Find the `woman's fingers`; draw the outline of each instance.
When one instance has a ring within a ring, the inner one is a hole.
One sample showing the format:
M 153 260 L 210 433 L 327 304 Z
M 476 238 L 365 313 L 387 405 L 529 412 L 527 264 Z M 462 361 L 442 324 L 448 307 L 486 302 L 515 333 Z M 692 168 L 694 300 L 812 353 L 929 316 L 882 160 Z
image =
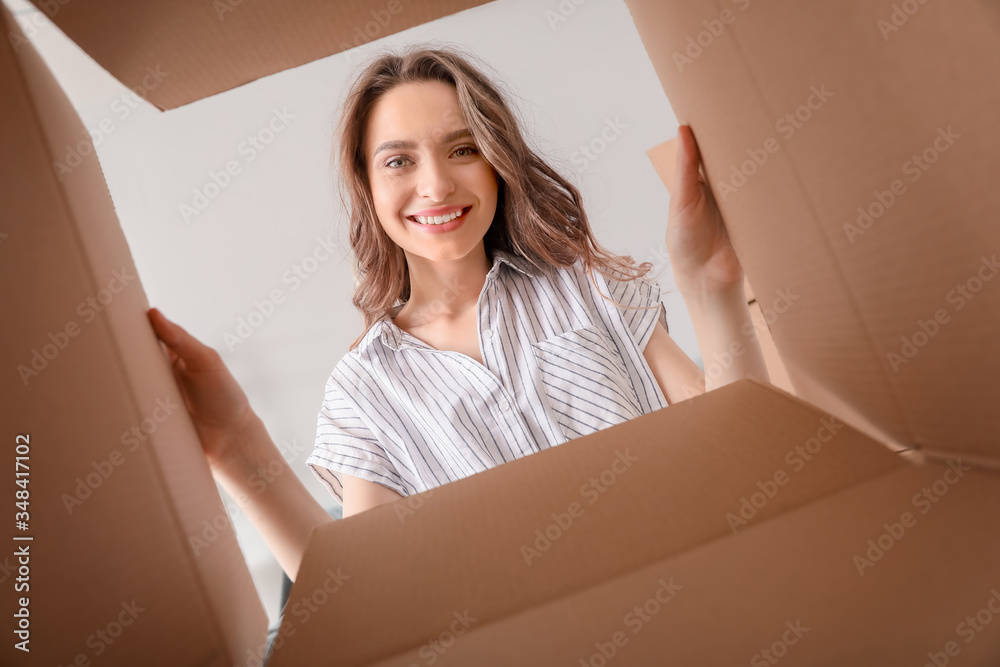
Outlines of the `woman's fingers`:
M 700 178 L 700 153 L 691 128 L 687 125 L 681 125 L 678 130 L 679 144 L 677 155 L 677 163 L 675 188 L 678 194 L 678 203 L 682 208 L 696 201 L 700 198 L 702 184 Z
M 204 345 L 181 327 L 167 319 L 158 309 L 152 308 L 148 311 L 148 316 L 156 334 L 167 346 L 171 363 L 176 365 L 178 356 L 188 371 L 196 372 L 200 370 L 209 370 L 215 366 L 215 359 L 214 350 Z

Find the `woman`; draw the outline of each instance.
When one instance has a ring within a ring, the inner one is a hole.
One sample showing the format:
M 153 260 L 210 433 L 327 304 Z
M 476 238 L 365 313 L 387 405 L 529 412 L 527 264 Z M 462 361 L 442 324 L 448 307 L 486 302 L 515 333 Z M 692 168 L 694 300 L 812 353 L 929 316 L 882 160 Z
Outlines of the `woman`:
M 421 49 L 378 58 L 360 74 L 346 101 L 340 129 L 340 179 L 351 200 L 350 236 L 358 285 L 352 302 L 364 315 L 366 328 L 332 373 L 318 425 L 317 449 L 307 462 L 343 505 L 345 517 L 682 400 L 706 387 L 704 375 L 668 336 L 658 290 L 630 260 L 606 252 L 594 240 L 577 190 L 528 148 L 502 95 L 469 61 L 450 49 Z M 250 496 L 246 510 L 293 581 L 312 528 L 331 519 L 294 475 L 279 473 L 263 491 L 250 493 L 249 478 L 256 470 L 285 462 L 217 353 L 151 308 L 150 319 L 167 352 L 213 472 L 233 497 Z M 767 370 L 753 331 L 743 289 L 743 274 L 708 186 L 699 177 L 700 158 L 689 126 L 681 126 L 676 188 L 668 212 L 667 243 L 675 279 L 691 314 L 703 357 L 724 356 L 736 340 L 746 349 L 712 379 L 719 386 L 749 376 L 768 381 Z

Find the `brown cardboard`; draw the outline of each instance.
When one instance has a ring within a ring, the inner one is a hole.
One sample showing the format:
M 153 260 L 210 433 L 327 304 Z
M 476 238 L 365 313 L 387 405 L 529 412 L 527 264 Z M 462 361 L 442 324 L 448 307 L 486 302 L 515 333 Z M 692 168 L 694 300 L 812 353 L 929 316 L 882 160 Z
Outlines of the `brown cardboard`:
M 595 653 L 615 637 L 629 608 L 648 599 L 660 578 L 683 585 L 642 632 L 620 647 L 614 664 L 727 664 L 750 661 L 798 619 L 813 623 L 782 664 L 917 664 L 956 641 L 949 664 L 992 665 L 1000 661 L 996 623 L 964 644 L 957 625 L 986 606 L 1000 581 L 998 519 L 997 439 L 998 293 L 989 283 L 896 374 L 885 355 L 933 314 L 956 281 L 967 279 L 997 246 L 998 191 L 991 183 L 1000 150 L 995 122 L 1000 21 L 990 6 L 966 0 L 913 5 L 912 15 L 888 0 L 858 5 L 735 3 L 626 1 L 678 118 L 695 129 L 710 180 L 757 297 L 790 289 L 801 297 L 770 329 L 799 398 L 749 379 L 523 459 L 315 530 L 296 581 L 271 664 L 428 664 L 425 642 L 445 637 L 466 608 L 480 615 L 434 664 L 601 664 Z M 39 628 L 60 624 L 51 660 L 69 660 L 78 642 L 127 591 L 157 595 L 154 635 L 136 628 L 115 644 L 127 664 L 254 664 L 255 655 L 239 652 L 260 638 L 262 613 L 231 535 L 195 562 L 184 537 L 219 502 L 188 420 L 182 414 L 112 477 L 106 502 L 91 497 L 92 518 L 68 523 L 49 505 L 37 510 L 52 557 L 38 557 L 47 578 L 36 593 Z M 81 299 L 72 283 L 99 288 L 99 270 L 130 261 L 95 165 L 80 167 L 60 190 L 47 166 L 60 132 L 79 132 L 78 122 L 32 54 L 15 63 L 6 48 L 0 58 L 3 120 L 5 208 L 32 251 L 0 268 L 9 285 L 52 257 L 41 279 L 5 294 L 18 321 L 3 350 L 8 368 Z M 371 15 L 379 3 L 234 3 L 217 25 L 207 3 L 173 1 L 151 7 L 97 0 L 58 6 L 56 22 L 129 86 L 149 62 L 171 62 L 171 82 L 153 102 L 166 109 L 338 50 L 334 17 Z M 146 304 L 138 291 L 121 299 L 59 358 L 76 363 L 46 369 L 34 395 L 17 394 L 16 412 L 57 455 L 38 460 L 40 496 L 56 497 L 71 475 L 138 418 L 157 391 L 175 391 L 142 314 Z M 974 465 L 863 576 L 851 559 L 914 506 L 914 496 L 944 479 L 950 464 L 913 465 L 889 449 L 924 449 Z M 853 244 L 843 230 L 855 209 L 899 177 L 901 163 L 950 124 L 965 134 Z M 604 471 L 623 447 L 641 458 L 528 567 L 519 548 L 580 496 L 581 481 Z M 722 199 L 721 178 L 776 131 L 772 124 L 825 83 L 836 94 L 735 193 Z M 734 535 L 725 515 L 788 465 L 786 454 L 815 437 L 829 411 L 858 428 L 844 427 Z M 407 15 L 377 37 L 480 2 L 407 4 Z M 682 74 L 673 60 L 702 31 L 710 31 L 701 52 Z M 304 623 L 303 597 L 323 601 Z M 902 23 L 883 38 L 879 21 Z M 69 567 L 68 552 L 92 570 Z M 59 404 L 59 419 L 44 419 Z
M 63 0 L 32 0 L 67 35 L 107 71 L 129 88 L 141 87 L 150 65 L 170 74 L 169 83 L 144 92 L 145 98 L 160 109 L 172 109 L 259 79 L 487 2 L 489 0 L 437 0 L 428 3 L 411 0 L 386 0 L 374 3 L 363 0 L 272 0 L 264 3 L 239 0 L 160 0 L 156 2 L 131 2 L 127 0 L 94 0 L 67 2 Z
M 428 664 L 427 655 L 438 655 L 435 665 L 572 665 L 610 655 L 606 664 L 639 665 L 750 665 L 784 664 L 817 666 L 930 664 L 929 653 L 951 665 L 992 667 L 1000 654 L 1000 635 L 991 624 L 978 633 L 965 619 L 989 608 L 1000 609 L 1000 582 L 995 561 L 1000 553 L 1000 533 L 983 528 L 1000 520 L 1000 486 L 995 475 L 967 472 L 934 509 L 923 515 L 909 501 L 914 492 L 941 479 L 948 465 L 909 466 L 820 499 L 734 537 L 713 541 L 491 622 L 482 617 L 441 654 L 428 644 L 370 664 L 374 667 L 400 667 Z M 853 558 L 865 556 L 869 539 L 892 545 L 859 575 Z M 897 524 L 907 510 L 916 516 L 892 543 L 882 523 Z M 927 556 L 948 544 L 947 563 Z M 769 661 L 760 652 L 786 640 Z M 452 629 L 446 619 L 427 639 Z M 650 610 L 645 617 L 635 611 L 637 606 Z M 950 641 L 953 655 L 944 654 Z
M 997 14 L 990 6 L 971 1 L 917 4 L 913 17 L 886 0 L 856 5 L 845 13 L 840 6 L 803 3 L 725 3 L 627 0 L 635 24 L 679 121 L 691 125 L 699 139 L 705 167 L 734 243 L 758 296 L 790 288 L 802 297 L 771 329 L 797 393 L 821 407 L 831 393 L 899 441 L 910 445 L 996 458 L 1000 417 L 999 353 L 1000 281 L 989 282 L 960 310 L 947 297 L 956 284 L 970 280 L 1000 247 L 1000 194 L 987 175 L 996 173 L 1000 139 L 993 112 L 1000 100 L 993 76 L 1000 66 Z M 896 179 L 907 188 L 869 228 L 852 237 L 843 226 L 857 224 L 857 208 L 876 200 L 873 193 L 888 190 Z M 915 183 L 902 171 L 907 161 L 933 144 L 949 126 L 960 135 Z M 940 308 L 949 318 L 910 360 L 893 370 L 887 354 L 903 350 L 902 337 L 912 339 Z M 768 158 L 735 193 L 720 186 L 748 156 L 747 150 Z M 815 110 L 790 137 L 774 124 L 812 99 Z M 691 63 L 674 59 L 691 48 Z M 825 85 L 824 101 L 814 93 Z
M 0 559 L 4 571 L 2 664 L 71 664 L 81 655 L 95 664 L 229 665 L 263 642 L 268 622 L 198 441 L 163 354 L 144 315 L 148 305 L 96 159 L 92 154 L 60 181 L 51 165 L 86 133 L 76 113 L 30 44 L 6 39 L 0 47 L 0 186 L 4 201 L 2 263 L 4 342 L 0 349 L 4 403 L 3 422 L 8 473 L 1 482 L 8 505 L 8 545 Z M 15 531 L 12 500 L 15 496 L 14 448 L 17 434 L 28 435 L 28 530 Z M 12 622 L 21 596 L 29 596 L 30 655 L 15 649 Z M 35 349 L 48 357 L 46 366 L 23 382 L 19 367 L 30 368 Z M 21 35 L 8 10 L 2 8 L 4 34 Z M 14 590 L 20 565 L 28 566 L 27 589 Z M 192 548 L 191 536 L 211 538 L 205 547 Z M 146 439 L 143 443 L 129 431 L 134 425 Z M 14 553 L 26 545 L 27 562 Z M 36 539 L 11 542 L 12 534 Z
M 470 634 L 531 607 L 547 604 L 649 564 L 768 522 L 772 517 L 906 465 L 880 445 L 796 398 L 748 380 L 690 399 L 684 407 L 662 410 L 421 494 L 316 529 L 291 594 L 281 632 L 295 640 L 278 647 L 269 666 L 304 664 L 320 642 L 339 665 L 366 665 L 419 647 L 448 627 L 454 612 L 468 609 L 478 619 Z M 305 622 L 293 610 L 297 601 L 311 596 L 321 582 L 340 576 L 345 580 Z M 785 460 L 796 447 L 808 447 L 811 438 L 816 451 L 811 460 L 793 464 Z M 739 516 L 742 498 L 762 504 L 747 510 L 746 525 L 726 515 Z M 550 530 L 558 534 L 546 550 L 534 531 Z M 553 664 L 520 652 L 518 664 Z M 588 483 L 603 476 L 610 481 L 603 493 Z M 539 634 L 530 645 L 548 640 Z M 522 550 L 534 546 L 539 555 Z M 518 631 L 531 634 L 530 625 Z M 750 500 L 755 493 L 769 496 Z
M 676 158 L 678 150 L 678 140 L 676 137 L 647 150 L 647 155 L 668 192 L 672 194 L 673 186 L 676 176 Z
M 764 312 L 759 303 L 754 300 L 747 304 L 751 314 L 755 335 L 760 345 L 771 384 L 793 394 L 794 389 L 782 362 L 769 330 L 768 317 Z

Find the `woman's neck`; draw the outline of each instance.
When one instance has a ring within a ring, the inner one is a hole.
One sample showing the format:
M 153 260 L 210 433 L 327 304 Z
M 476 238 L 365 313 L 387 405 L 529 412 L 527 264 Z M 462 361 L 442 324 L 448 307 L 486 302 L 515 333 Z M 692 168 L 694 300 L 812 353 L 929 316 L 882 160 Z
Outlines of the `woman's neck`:
M 417 322 L 441 319 L 450 320 L 460 319 L 476 309 L 486 276 L 492 267 L 492 260 L 481 243 L 477 248 L 464 257 L 446 262 L 437 262 L 421 257 L 407 255 L 410 284 L 410 298 L 398 314 L 409 321 Z M 425 317 L 419 317 L 417 313 L 424 313 Z

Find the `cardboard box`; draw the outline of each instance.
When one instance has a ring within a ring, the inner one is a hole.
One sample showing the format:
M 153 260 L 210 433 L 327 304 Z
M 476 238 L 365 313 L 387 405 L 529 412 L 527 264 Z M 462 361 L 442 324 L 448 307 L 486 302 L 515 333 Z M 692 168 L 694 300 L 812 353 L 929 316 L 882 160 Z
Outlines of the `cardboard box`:
M 4 637 L 0 660 L 3 665 L 97 664 L 102 655 L 118 664 L 229 665 L 249 647 L 262 643 L 268 621 L 165 356 L 144 314 L 149 307 L 93 152 L 61 180 L 52 164 L 87 133 L 64 94 L 4 6 L 4 42 L 0 49 L 0 185 L 4 210 L 0 270 L 3 292 L 3 424 L 7 473 L 1 483 L 8 510 L 8 544 L 0 555 Z M 14 647 L 27 638 L 28 653 Z
M 769 327 L 797 396 L 747 379 L 624 424 L 316 530 L 297 577 L 270 665 L 623 664 L 996 665 L 1000 658 L 1000 481 L 996 472 L 1000 410 L 1000 281 L 995 281 L 1000 191 L 991 183 L 1000 159 L 995 73 L 1000 70 L 1000 18 L 991 6 L 969 0 L 860 4 L 626 1 L 640 35 L 679 119 L 696 129 L 710 180 L 755 294 L 794 294 L 794 304 Z M 178 412 L 70 518 L 56 498 L 88 464 L 117 446 L 117 433 L 149 415 L 158 397 L 177 395 L 143 314 L 146 304 L 137 283 L 119 293 L 123 307 L 102 313 L 27 386 L 8 372 L 4 384 L 18 417 L 31 424 L 37 531 L 32 603 L 39 661 L 68 663 L 79 644 L 128 599 L 148 600 L 148 629 L 123 634 L 114 648 L 125 664 L 257 664 L 264 618 L 231 534 L 196 559 L 186 535 L 210 515 L 218 498 L 186 415 Z M 0 53 L 6 253 L 19 241 L 29 251 L 1 265 L 12 319 L 2 352 L 8 369 L 64 322 L 81 298 L 107 286 L 113 268 L 133 269 L 96 164 L 60 184 L 49 168 L 53 152 L 80 124 L 29 46 L 10 39 Z M 126 86 L 140 85 L 144 56 L 155 52 L 182 85 L 155 90 L 149 99 L 165 110 L 351 46 L 355 29 L 397 5 L 362 2 L 209 3 L 181 0 L 151 5 L 78 0 L 58 7 L 52 20 Z M 378 37 L 482 3 L 474 1 L 410 4 Z M 51 268 L 32 281 L 17 280 L 35 269 L 42 257 Z M 3 662 L 22 660 L 7 644 Z
M 757 653 L 783 641 L 787 622 L 809 628 L 804 637 L 788 636 L 789 665 L 918 664 L 925 651 L 939 651 L 955 637 L 954 626 L 986 605 L 997 583 L 1000 534 L 988 528 L 1000 515 L 1000 485 L 995 475 L 972 470 L 949 474 L 949 465 L 914 465 L 812 406 L 754 381 L 744 381 L 497 468 L 315 530 L 281 626 L 287 637 L 268 665 L 304 665 L 321 650 L 337 664 L 395 666 L 434 664 L 464 665 L 557 664 L 630 664 L 746 664 Z M 1000 633 L 991 630 L 962 648 L 962 664 L 993 665 L 1000 651 Z M 947 476 L 957 479 L 925 515 L 911 503 L 912 496 Z M 305 600 L 312 600 L 318 611 L 308 616 Z

